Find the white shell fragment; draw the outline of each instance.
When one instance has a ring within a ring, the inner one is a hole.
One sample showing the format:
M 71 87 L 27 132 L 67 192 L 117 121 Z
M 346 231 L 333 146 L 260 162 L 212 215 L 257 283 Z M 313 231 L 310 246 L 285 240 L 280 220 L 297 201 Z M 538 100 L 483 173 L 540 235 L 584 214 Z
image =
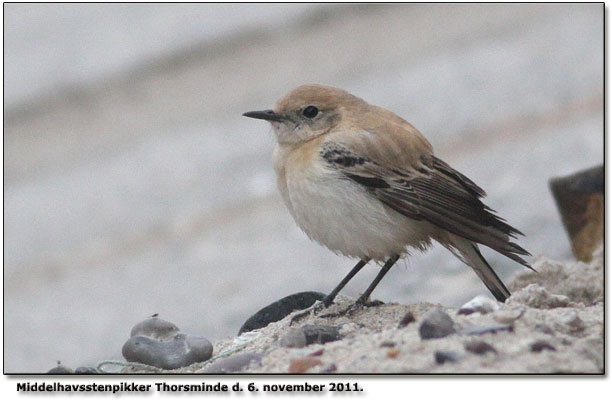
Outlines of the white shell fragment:
M 460 307 L 457 314 L 462 315 L 467 315 L 471 314 L 475 312 L 480 312 L 481 314 L 485 314 L 498 310 L 499 306 L 497 302 L 483 295 L 478 295 L 471 300 Z

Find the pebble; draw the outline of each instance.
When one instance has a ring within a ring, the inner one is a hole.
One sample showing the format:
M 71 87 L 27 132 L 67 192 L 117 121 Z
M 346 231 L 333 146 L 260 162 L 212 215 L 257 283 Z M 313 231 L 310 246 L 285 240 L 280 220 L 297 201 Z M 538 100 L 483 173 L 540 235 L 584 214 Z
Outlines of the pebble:
M 321 371 L 322 374 L 325 374 L 335 372 L 337 370 L 337 366 L 335 364 L 331 364 L 331 365 Z
M 260 364 L 264 354 L 252 352 L 244 352 L 246 353 L 235 354 L 225 358 L 216 361 L 206 367 L 202 372 L 211 374 L 226 373 L 235 373 L 240 372 L 252 364 L 262 365 Z
M 466 351 L 474 353 L 480 355 L 490 352 L 497 353 L 496 349 L 494 347 L 487 343 L 483 341 L 472 341 L 474 342 L 469 342 L 464 345 Z
M 306 337 L 304 333 L 301 328 L 295 328 L 290 330 L 283 336 L 279 340 L 279 344 L 281 347 L 292 348 L 301 348 L 306 347 Z
M 320 344 L 338 340 L 343 336 L 339 333 L 340 329 L 338 327 L 325 325 L 305 325 L 301 327 L 292 329 L 279 340 L 279 344 L 283 347 L 301 348 L 315 343 Z
M 90 367 L 78 367 L 75 371 L 74 373 L 77 374 L 99 374 L 99 372 L 96 368 Z
M 320 359 L 311 357 L 303 357 L 301 358 L 296 358 L 291 360 L 288 372 L 291 373 L 304 373 L 316 366 L 324 364 Z
M 458 357 L 457 353 L 449 351 L 437 351 L 434 353 L 434 357 L 437 364 L 443 364 L 447 362 L 451 362 L 453 363 L 458 362 L 459 357 Z
M 335 326 L 321 325 L 306 325 L 301 328 L 304 333 L 306 337 L 306 341 L 307 345 L 315 343 L 322 344 L 329 342 L 336 341 L 342 338 L 339 332 L 339 328 Z
M 535 352 L 541 352 L 544 350 L 556 351 L 556 348 L 547 342 L 542 340 L 538 340 L 530 344 L 529 349 L 530 347 L 530 351 Z
M 478 312 L 482 314 L 486 314 L 495 311 L 499 309 L 498 303 L 488 297 L 482 295 L 478 295 L 471 300 L 461 306 L 457 313 L 459 315 L 468 315 L 473 313 Z
M 442 338 L 454 333 L 455 333 L 454 323 L 453 322 L 449 315 L 439 308 L 434 308 L 426 313 L 423 317 L 423 320 L 419 328 L 420 337 L 424 340 L 438 338 Z
M 391 348 L 393 349 L 389 349 L 386 354 L 388 358 L 395 359 L 400 354 L 400 350 L 395 348 Z
M 416 321 L 416 319 L 413 314 L 412 312 L 408 311 L 401 320 L 398 325 L 398 328 L 403 328 L 410 324 L 411 323 Z
M 47 372 L 47 374 L 73 374 L 74 372 L 72 369 L 63 365 L 58 362 L 58 365 Z
M 258 311 L 248 319 L 240 328 L 238 335 L 243 333 L 262 328 L 273 322 L 279 321 L 294 311 L 306 309 L 311 306 L 317 301 L 322 300 L 326 295 L 322 293 L 309 291 L 311 292 L 302 292 L 287 296 L 270 304 Z
M 526 310 L 524 308 L 519 310 L 515 309 L 507 310 L 502 310 L 498 311 L 493 314 L 493 319 L 498 322 L 504 324 L 509 324 L 513 323 L 521 318 L 525 314 Z
M 181 333 L 179 329 L 173 324 L 154 316 L 136 325 L 131 332 L 131 336 L 122 348 L 122 353 L 126 360 L 132 362 L 137 362 L 165 369 L 174 369 L 187 366 L 197 362 L 205 361 L 211 358 L 213 351 L 213 346 L 205 337 Z
M 396 343 L 390 340 L 386 340 L 382 342 L 381 341 L 380 347 L 395 347 L 396 345 Z
M 144 336 L 156 339 L 162 339 L 171 337 L 180 331 L 179 329 L 175 324 L 161 319 L 155 315 L 135 325 L 131 331 L 130 336 Z

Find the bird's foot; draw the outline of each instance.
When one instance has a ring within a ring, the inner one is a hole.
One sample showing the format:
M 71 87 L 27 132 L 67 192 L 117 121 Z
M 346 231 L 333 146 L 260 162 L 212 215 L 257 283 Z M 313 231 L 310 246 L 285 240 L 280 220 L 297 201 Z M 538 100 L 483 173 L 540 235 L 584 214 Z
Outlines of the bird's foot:
M 359 299 L 348 307 L 340 311 L 326 314 L 320 315 L 321 318 L 333 318 L 345 316 L 351 316 L 355 314 L 365 306 L 367 306 L 365 300 Z
M 343 310 L 337 312 L 321 315 L 319 316 L 322 318 L 332 318 L 344 316 L 353 316 L 364 308 L 377 307 L 384 304 L 384 302 L 377 300 L 370 301 L 365 298 L 359 298 L 356 302 L 352 304 L 348 307 Z
M 309 310 L 304 311 L 293 316 L 289 324 L 290 326 L 302 320 L 308 316 L 312 313 L 312 310 L 309 309 Z
M 329 306 L 323 298 L 323 301 L 317 302 L 312 306 L 304 311 L 293 316 L 291 320 L 290 325 L 298 322 L 310 315 L 318 315 L 322 311 Z
M 382 301 L 378 300 L 371 300 L 373 301 L 368 301 L 364 303 L 364 307 L 376 307 L 386 304 Z

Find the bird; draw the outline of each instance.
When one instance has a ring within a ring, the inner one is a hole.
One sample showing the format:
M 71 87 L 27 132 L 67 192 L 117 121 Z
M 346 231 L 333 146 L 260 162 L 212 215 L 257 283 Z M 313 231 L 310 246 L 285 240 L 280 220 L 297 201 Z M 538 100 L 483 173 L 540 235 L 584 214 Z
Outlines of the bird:
M 530 256 L 528 252 L 512 240 L 522 234 L 481 201 L 486 195 L 484 190 L 463 174 L 435 155 L 431 144 L 413 125 L 387 109 L 371 104 L 343 89 L 317 84 L 306 84 L 293 89 L 278 101 L 273 109 L 246 112 L 242 116 L 269 121 L 277 141 L 273 153 L 273 162 L 279 190 L 286 206 L 297 225 L 312 240 L 341 255 L 358 260 L 357 264 L 321 302 L 328 308 L 342 289 L 371 260 L 382 266 L 375 278 L 352 306 L 359 307 L 366 305 L 372 292 L 396 262 L 414 250 L 424 251 L 434 242 L 438 242 L 471 268 L 498 301 L 503 302 L 512 294 L 480 252 L 479 246 L 483 245 L 531 269 L 530 265 L 520 256 Z

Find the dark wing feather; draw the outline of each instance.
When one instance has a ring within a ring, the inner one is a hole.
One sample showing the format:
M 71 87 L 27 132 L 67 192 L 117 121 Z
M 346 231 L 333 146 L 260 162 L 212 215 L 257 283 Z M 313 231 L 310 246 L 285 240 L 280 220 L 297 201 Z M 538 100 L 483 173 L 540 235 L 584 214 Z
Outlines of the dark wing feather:
M 438 227 L 477 243 L 483 244 L 528 267 L 530 265 L 519 256 L 530 254 L 510 239 L 523 234 L 505 222 L 479 199 L 485 195 L 484 191 L 473 182 L 441 160 L 433 157 L 428 168 L 424 165 L 415 172 L 399 169 L 390 169 L 336 144 L 325 145 L 321 154 L 329 166 L 338 170 L 347 178 L 361 185 L 388 207 L 407 217 L 417 220 L 425 220 Z

